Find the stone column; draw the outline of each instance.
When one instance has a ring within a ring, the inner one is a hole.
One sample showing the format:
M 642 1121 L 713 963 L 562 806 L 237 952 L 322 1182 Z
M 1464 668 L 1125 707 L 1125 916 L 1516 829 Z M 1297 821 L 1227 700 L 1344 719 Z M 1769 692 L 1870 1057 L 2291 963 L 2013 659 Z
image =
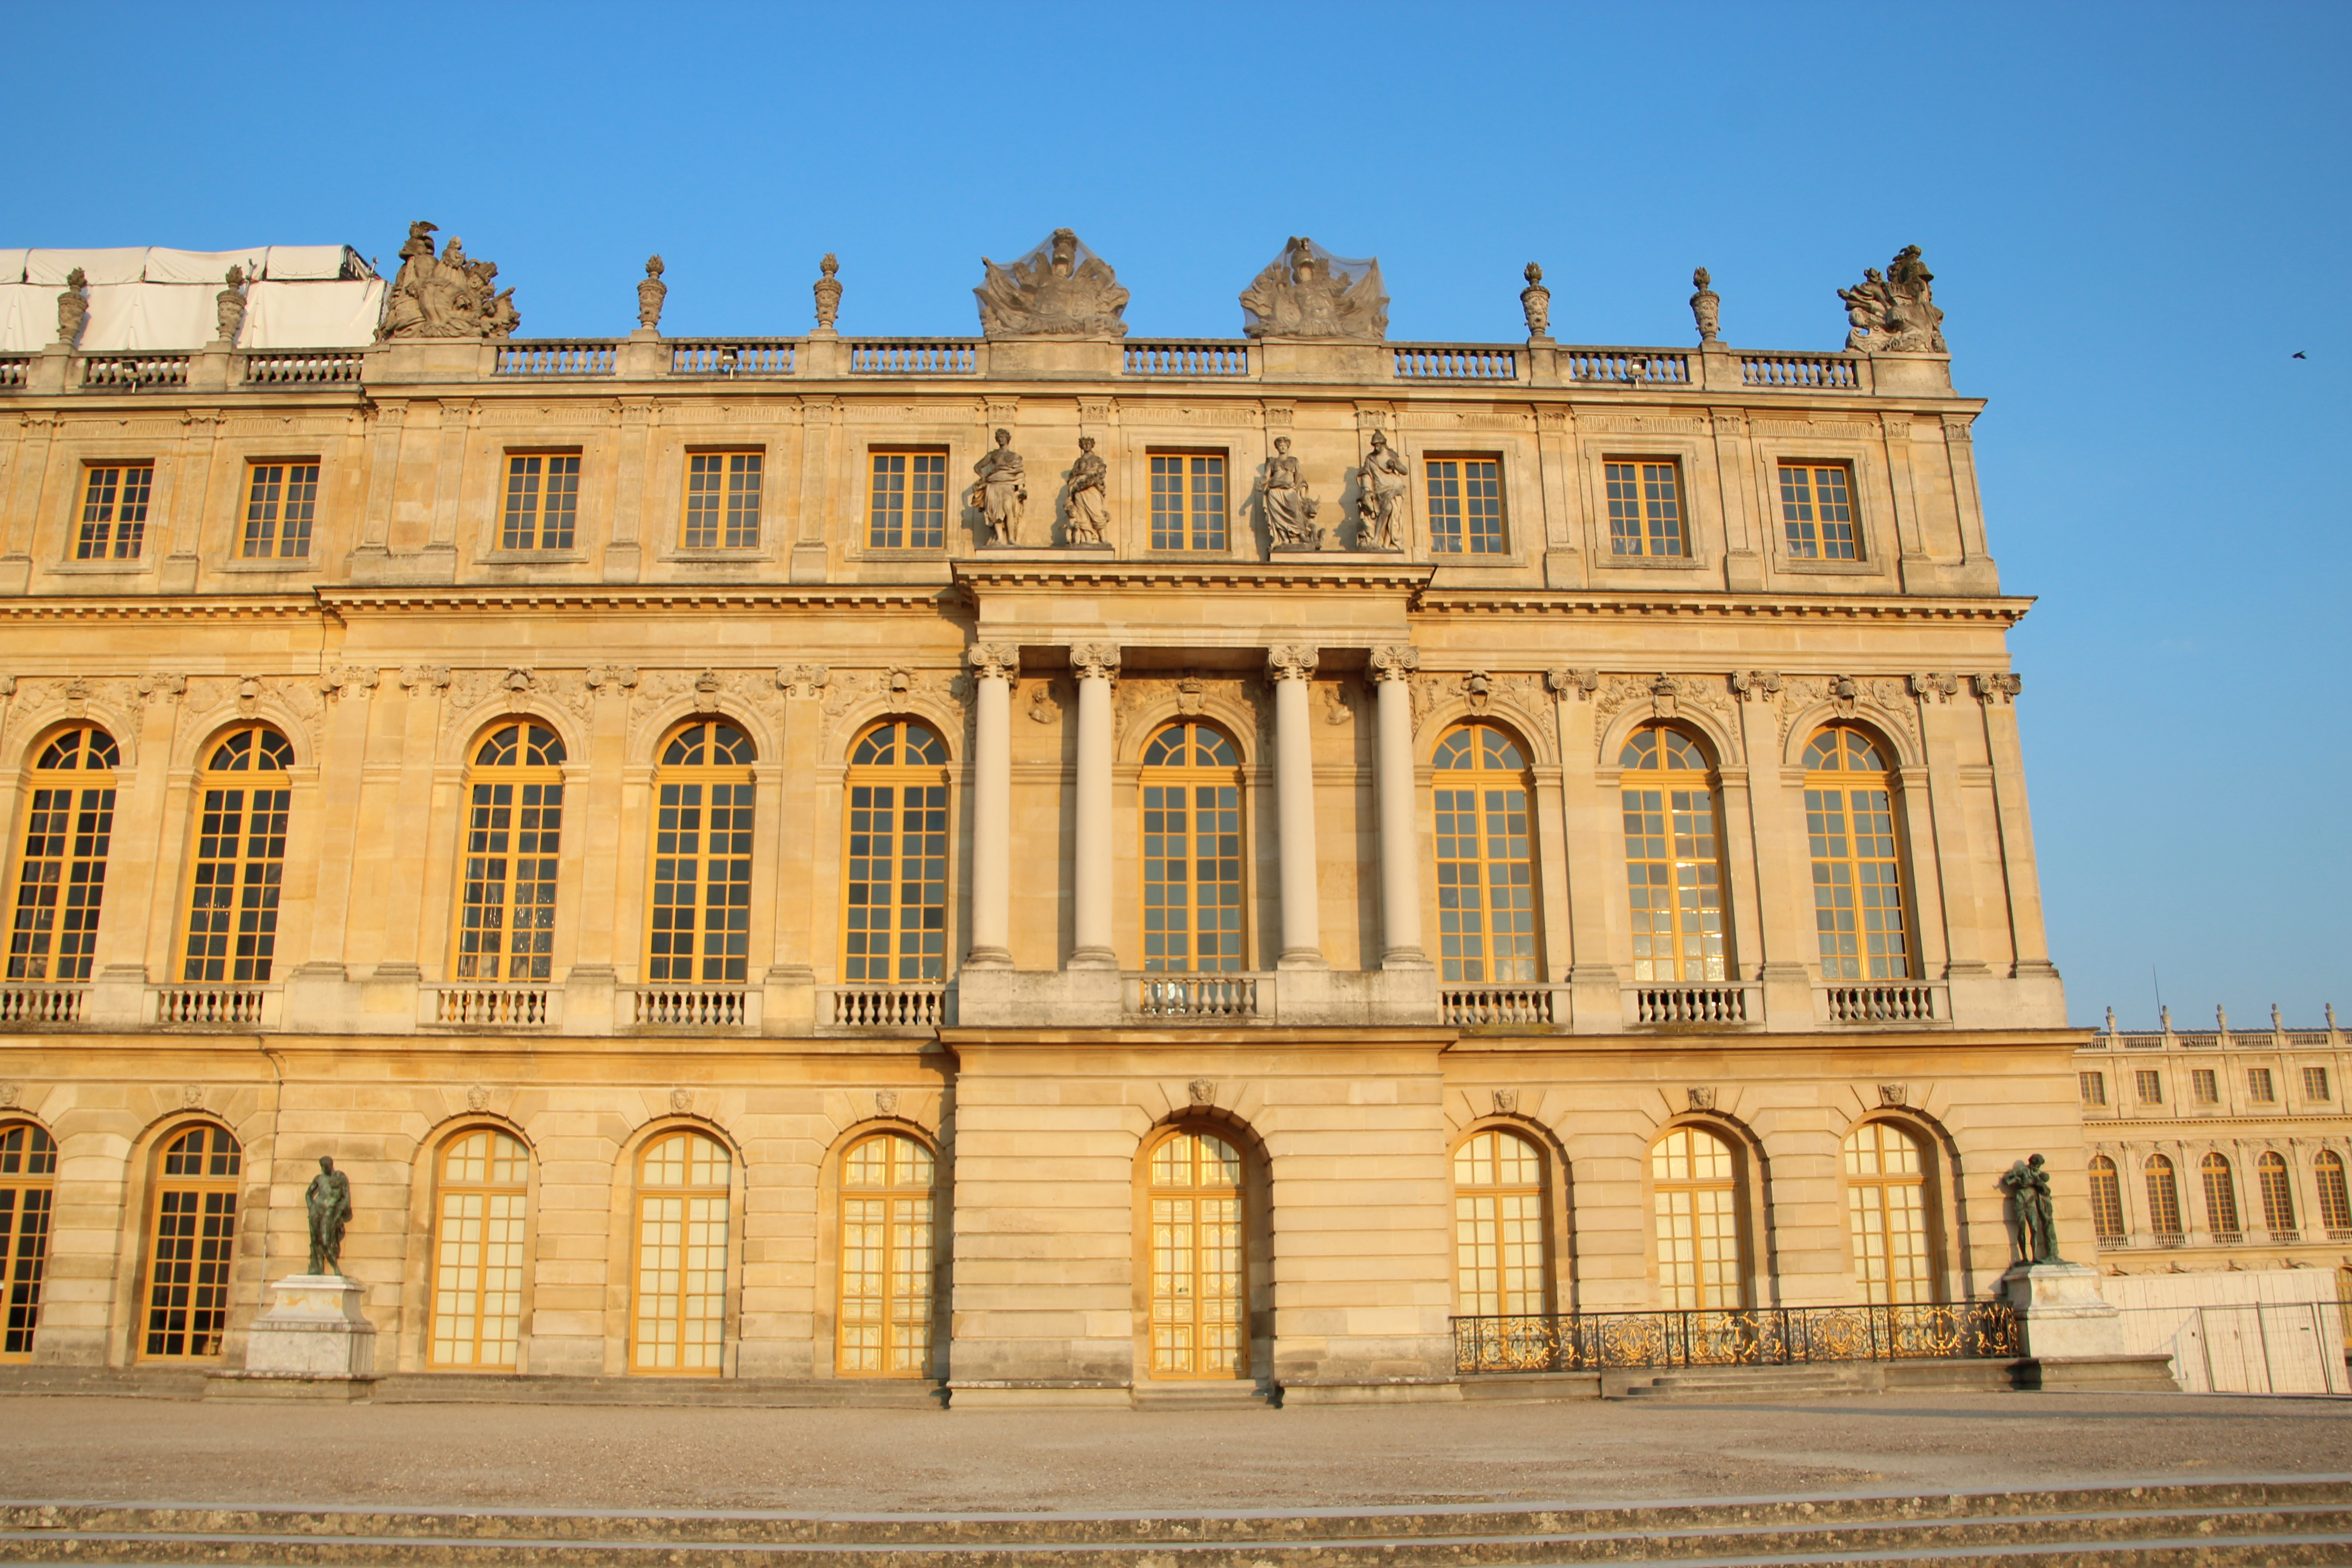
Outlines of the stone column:
M 1430 965 L 1423 943 L 1419 885 L 1415 768 L 1409 680 L 1418 663 L 1418 651 L 1409 645 L 1374 647 L 1369 661 L 1377 701 L 1376 769 L 1383 943 L 1381 963 L 1383 968 L 1425 968 Z
M 1281 940 L 1278 968 L 1327 968 L 1320 948 L 1308 685 L 1319 656 L 1318 648 L 1300 645 L 1276 645 L 1268 650 L 1267 674 L 1275 691 L 1276 742 L 1276 774 L 1280 881 Z
M 1078 681 L 1073 949 L 1067 964 L 1072 968 L 1117 969 L 1118 962 L 1112 942 L 1113 919 L 1112 683 L 1118 667 L 1119 650 L 1115 644 L 1079 644 L 1071 648 L 1071 665 Z
M 1009 950 L 1011 825 L 1010 687 L 1018 671 L 1018 647 L 981 644 L 970 648 L 967 658 L 976 679 L 970 942 L 964 966 L 971 969 L 1010 968 L 1013 963 Z

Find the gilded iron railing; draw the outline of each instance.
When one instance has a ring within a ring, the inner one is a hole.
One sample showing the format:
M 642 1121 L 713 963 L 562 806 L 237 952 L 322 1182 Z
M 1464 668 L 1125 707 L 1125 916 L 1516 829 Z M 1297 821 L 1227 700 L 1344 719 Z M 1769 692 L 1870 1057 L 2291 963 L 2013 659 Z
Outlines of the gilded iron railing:
M 1916 1304 L 1462 1317 L 1452 1318 L 1458 1373 L 1465 1373 L 1597 1371 L 1613 1369 L 1799 1364 L 1803 1363 L 2009 1357 L 2021 1354 L 2017 1319 L 2006 1301 L 1978 1300 Z

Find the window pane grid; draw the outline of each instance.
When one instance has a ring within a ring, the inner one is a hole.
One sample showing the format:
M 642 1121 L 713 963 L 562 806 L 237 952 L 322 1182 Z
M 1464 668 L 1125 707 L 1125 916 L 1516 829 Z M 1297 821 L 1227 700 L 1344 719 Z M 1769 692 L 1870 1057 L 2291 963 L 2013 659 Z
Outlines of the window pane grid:
M 1736 1310 L 1745 1304 L 1744 1268 L 1734 1166 L 1728 1147 L 1705 1131 L 1681 1127 L 1671 1131 L 1651 1150 L 1654 1232 L 1662 1306 L 1673 1310 Z
M 844 1161 L 836 1368 L 842 1375 L 921 1376 L 929 1370 L 931 1348 L 933 1223 L 932 1177 L 935 1165 L 929 1150 L 904 1134 L 880 1134 L 855 1145 Z
M 1244 969 L 1244 866 L 1237 752 L 1229 739 L 1208 726 L 1179 723 L 1160 731 L 1147 745 L 1140 784 L 1143 967 L 1147 972 L 1235 973 Z
M 946 454 L 936 452 L 877 452 L 872 455 L 868 547 L 877 549 L 944 549 L 946 542 Z
M 1785 537 L 1789 554 L 1795 559 L 1852 561 L 1858 560 L 1858 542 L 1853 520 L 1849 470 L 1843 465 L 1781 465 L 1779 470 Z
M 715 1374 L 721 1370 L 730 1227 L 730 1155 L 715 1141 L 698 1133 L 674 1133 L 657 1140 L 644 1155 L 637 1215 L 637 1250 L 632 1365 L 638 1372 Z
M 150 1253 L 149 1295 L 143 1347 L 145 1356 L 169 1358 L 213 1357 L 222 1353 L 235 1255 L 237 1199 L 235 1182 L 241 1170 L 241 1150 L 225 1128 L 196 1127 L 176 1135 L 165 1147 L 157 1191 Z
M 1457 1311 L 1466 1315 L 1535 1314 L 1549 1310 L 1548 1267 L 1539 1155 L 1526 1140 L 1498 1130 L 1476 1133 L 1456 1152 L 1454 1162 Z
M 0 1332 L 0 1358 L 28 1358 L 34 1350 L 45 1272 L 47 1246 L 53 1207 L 57 1149 L 49 1134 L 39 1127 L 21 1123 L 0 1130 L 0 1288 L 5 1288 L 5 1330 Z
M 1499 553 L 1504 551 L 1498 461 L 1468 459 L 1429 459 L 1425 465 L 1431 550 L 1440 552 Z
M 1638 731 L 1620 757 L 1631 774 L 1621 798 L 1634 978 L 1638 981 L 1720 981 L 1727 978 L 1720 854 L 1715 798 L 1705 773 L 1690 774 L 1706 760 L 1686 738 L 1673 731 Z M 1661 773 L 1655 784 L 1640 773 Z
M 1932 1300 L 1934 1294 L 1927 1232 L 1924 1163 L 1917 1144 L 1899 1129 L 1873 1121 L 1850 1133 L 1843 1147 L 1849 1209 L 1849 1226 L 1857 1279 L 1864 1301 L 1873 1304 L 1909 1304 Z
M 1153 455 L 1150 457 L 1151 508 L 1151 549 L 1165 551 L 1222 551 L 1227 548 L 1225 498 L 1225 460 L 1222 456 Z
M 2152 1229 L 2159 1236 L 2179 1237 L 2183 1233 L 2175 1170 L 2168 1157 L 2158 1153 L 2149 1157 L 2144 1169 Z
M 1248 1349 L 1238 1156 L 1230 1145 L 1209 1134 L 1178 1133 L 1153 1152 L 1149 1221 L 1150 1297 L 1149 1331 L 1151 1374 L 1162 1378 L 1231 1378 L 1247 1374 Z
M 2103 1242 L 2120 1241 L 2126 1235 L 2119 1175 L 2114 1162 L 2105 1156 L 2094 1156 L 2090 1169 L 2092 1203 L 2096 1234 Z
M 83 510 L 76 547 L 77 560 L 131 560 L 141 556 L 152 486 L 152 464 L 91 467 L 86 472 Z
M 529 1155 L 519 1139 L 486 1130 L 464 1135 L 445 1154 L 435 1257 L 431 1361 L 441 1366 L 514 1367 L 519 1356 Z
M 1604 464 L 1604 489 L 1610 523 L 1612 553 L 1625 556 L 1681 557 L 1687 553 L 1681 510 L 1677 466 L 1671 462 L 1615 462 Z
M 308 555 L 314 519 L 320 471 L 319 464 L 252 464 L 248 476 L 248 497 L 241 553 L 247 558 L 304 558 Z
M 457 979 L 545 980 L 551 975 L 563 792 L 558 765 L 565 759 L 562 742 L 552 732 L 538 725 L 503 727 L 478 749 L 471 779 L 455 970 Z
M 1447 982 L 1519 984 L 1537 982 L 1535 895 L 1526 764 L 1517 748 L 1500 729 L 1475 723 L 1456 729 L 1442 740 L 1433 759 L 1438 779 L 1433 796 L 1441 973 Z
M 866 731 L 853 750 L 847 800 L 842 928 L 842 977 L 845 984 L 934 983 L 946 978 L 949 911 L 948 785 L 945 779 L 946 747 L 937 733 L 919 722 L 896 721 Z
M 8 979 L 83 981 L 91 977 L 116 795 L 112 769 L 118 759 L 115 744 L 103 730 L 83 725 L 65 731 L 45 744 L 34 769 L 10 933 Z
M 724 722 L 689 724 L 667 743 L 657 780 L 647 937 L 647 979 L 654 982 L 742 983 L 748 974 L 754 788 L 747 774 L 752 754 L 748 737 Z
M 290 809 L 290 791 L 285 788 L 208 787 L 203 793 L 184 948 L 183 981 L 201 983 L 267 983 L 271 977 Z M 235 731 L 215 747 L 207 769 L 208 779 L 224 786 L 227 781 L 212 775 L 246 772 L 283 772 L 291 763 L 290 744 L 274 731 L 255 726 Z
M 562 551 L 574 547 L 580 460 L 577 455 L 510 455 L 500 548 L 514 551 Z
M 1875 746 L 1855 731 L 1828 730 L 1816 736 L 1805 753 L 1810 775 L 1805 793 L 1819 955 L 1823 980 L 1907 979 L 1911 968 L 1891 790 Z
M 683 545 L 689 549 L 753 549 L 759 545 L 763 455 L 757 453 L 690 454 Z

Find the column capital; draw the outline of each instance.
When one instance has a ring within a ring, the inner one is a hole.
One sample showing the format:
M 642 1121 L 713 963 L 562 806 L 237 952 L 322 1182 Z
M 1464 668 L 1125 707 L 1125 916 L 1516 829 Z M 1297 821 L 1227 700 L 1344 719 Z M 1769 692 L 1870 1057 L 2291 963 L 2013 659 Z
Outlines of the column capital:
M 1305 681 L 1311 678 L 1319 658 L 1319 649 L 1309 645 L 1280 644 L 1270 647 L 1267 651 L 1266 677 L 1276 683 L 1286 680 Z
M 1418 650 L 1409 644 L 1374 646 L 1369 652 L 1369 668 L 1372 682 L 1403 681 L 1421 666 Z
M 967 651 L 968 663 L 977 677 L 982 679 L 1001 679 L 1010 681 L 1017 677 L 1019 668 L 1019 647 L 1012 644 L 975 644 Z
M 1072 645 L 1069 651 L 1070 663 L 1075 675 L 1079 680 L 1102 679 L 1116 679 L 1120 665 L 1120 649 L 1118 645 L 1107 643 L 1081 643 Z

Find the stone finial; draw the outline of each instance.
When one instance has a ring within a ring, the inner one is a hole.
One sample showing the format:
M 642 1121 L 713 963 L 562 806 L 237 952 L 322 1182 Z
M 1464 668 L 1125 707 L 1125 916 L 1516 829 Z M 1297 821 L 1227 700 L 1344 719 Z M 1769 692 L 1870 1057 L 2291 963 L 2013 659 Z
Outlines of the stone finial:
M 2110 1005 L 2105 1010 L 2105 1033 L 2110 1036 L 2114 1035 L 2117 1032 L 2116 1016 L 2113 1008 Z
M 2168 1034 L 2172 1033 L 2172 1026 L 2170 1022 L 2168 1006 L 2160 1005 L 2159 1013 L 2161 1033 Z
M 1835 291 L 1847 307 L 1850 329 L 1845 346 L 1848 353 L 1948 353 L 1940 324 L 1945 313 L 1932 302 L 1932 275 L 1924 265 L 1918 246 L 1908 246 L 1895 256 L 1885 272 L 1866 268 L 1863 283 Z
M 2325 1016 L 2328 1030 L 2332 1033 L 2336 1032 L 2337 1026 L 2331 1002 L 2325 1005 Z
M 234 346 L 241 331 L 247 306 L 245 290 L 247 279 L 241 266 L 232 265 L 226 276 L 226 286 L 216 296 L 217 342 Z
M 84 291 L 88 285 L 84 268 L 75 267 L 68 274 L 66 289 L 58 296 L 58 342 L 68 348 L 76 347 L 89 315 L 89 305 Z
M 646 265 L 646 277 L 636 287 L 640 328 L 648 331 L 657 331 L 667 287 L 661 280 L 665 267 L 661 257 L 657 254 L 649 258 Z
M 843 285 L 837 280 L 838 262 L 835 255 L 827 252 L 821 260 L 821 278 L 813 285 L 815 305 L 816 333 L 827 336 L 835 335 L 835 326 L 843 293 Z
M 1532 261 L 1525 267 L 1524 275 L 1528 285 L 1519 295 L 1531 344 L 1550 342 L 1549 318 L 1550 292 L 1542 283 L 1543 270 L 1539 264 Z
M 2281 1010 L 2278 1005 L 2273 1002 L 2270 1009 L 2272 1026 L 2274 1033 L 2284 1032 Z
M 2225 1007 L 2216 1005 L 2217 1032 L 2225 1035 L 2229 1033 L 2229 1027 Z
M 1717 341 L 1719 327 L 1719 296 L 1711 288 L 1711 279 L 1707 268 L 1701 267 L 1694 271 L 1695 293 L 1690 297 L 1689 303 L 1703 344 Z

